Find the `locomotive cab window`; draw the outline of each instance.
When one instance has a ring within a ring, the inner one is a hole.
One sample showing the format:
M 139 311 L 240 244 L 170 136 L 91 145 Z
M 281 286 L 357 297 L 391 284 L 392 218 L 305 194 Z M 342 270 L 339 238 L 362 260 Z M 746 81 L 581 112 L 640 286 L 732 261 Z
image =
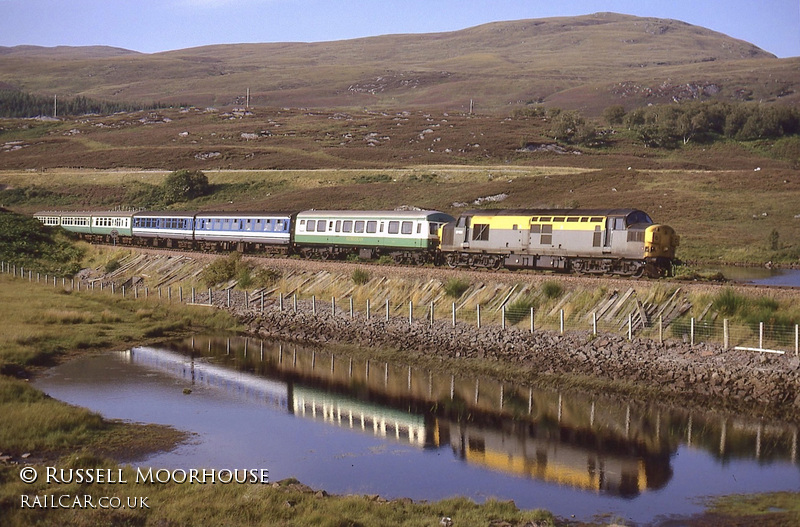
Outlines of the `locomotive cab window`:
M 642 211 L 634 211 L 629 214 L 626 218 L 627 225 L 640 224 L 653 224 L 653 220 L 649 216 L 649 215 Z

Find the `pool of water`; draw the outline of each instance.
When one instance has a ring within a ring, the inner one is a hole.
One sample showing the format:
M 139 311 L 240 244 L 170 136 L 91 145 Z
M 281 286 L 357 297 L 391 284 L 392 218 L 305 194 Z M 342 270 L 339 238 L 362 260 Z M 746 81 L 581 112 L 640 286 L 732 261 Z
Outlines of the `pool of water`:
M 430 500 L 459 495 L 482 501 L 490 497 L 514 501 L 521 508 L 546 508 L 559 516 L 588 520 L 601 513 L 644 525 L 670 516 L 701 512 L 701 497 L 729 494 L 800 489 L 800 466 L 797 459 L 798 428 L 794 425 L 730 416 L 689 413 L 683 409 L 639 404 L 635 401 L 567 394 L 438 372 L 434 373 L 401 364 L 386 364 L 283 343 L 241 338 L 208 337 L 78 359 L 53 369 L 34 383 L 54 398 L 95 410 L 107 417 L 170 425 L 193 433 L 191 440 L 172 451 L 156 454 L 133 464 L 163 468 L 268 468 L 271 482 L 293 476 L 311 487 L 338 494 L 357 493 Z
M 703 273 L 721 272 L 726 278 L 735 282 L 788 287 L 800 287 L 800 269 L 769 269 L 762 267 L 707 266 L 702 268 Z

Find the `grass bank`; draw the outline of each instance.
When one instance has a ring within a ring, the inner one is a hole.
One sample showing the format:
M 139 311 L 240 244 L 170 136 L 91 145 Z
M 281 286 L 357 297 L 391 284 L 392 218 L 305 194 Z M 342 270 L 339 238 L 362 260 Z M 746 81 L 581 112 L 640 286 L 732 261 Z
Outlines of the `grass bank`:
M 235 321 L 223 311 L 194 308 L 152 300 L 136 300 L 88 293 L 68 292 L 0 275 L 0 314 L 7 324 L 0 341 L 0 454 L 11 457 L 0 463 L 0 508 L 5 526 L 68 525 L 88 526 L 113 524 L 174 526 L 203 524 L 248 525 L 393 525 L 426 526 L 438 523 L 442 517 L 451 517 L 455 525 L 486 525 L 499 520 L 505 525 L 555 525 L 552 515 L 542 511 L 519 511 L 513 503 L 492 501 L 479 506 L 461 497 L 434 503 L 412 503 L 409 499 L 389 502 L 374 496 L 332 497 L 291 480 L 273 484 L 219 485 L 138 484 L 134 468 L 124 467 L 126 484 L 49 483 L 40 478 L 35 484 L 24 484 L 20 478 L 20 466 L 11 462 L 29 463 L 43 475 L 47 466 L 68 469 L 119 469 L 117 464 L 149 452 L 170 448 L 185 438 L 185 434 L 169 427 L 110 421 L 93 412 L 56 401 L 19 378 L 79 354 L 117 348 L 198 330 L 238 329 Z M 47 495 L 81 497 L 82 503 L 100 504 L 100 497 L 113 496 L 127 503 L 146 497 L 146 507 L 114 509 L 87 506 L 79 510 L 51 508 L 24 508 L 22 504 Z

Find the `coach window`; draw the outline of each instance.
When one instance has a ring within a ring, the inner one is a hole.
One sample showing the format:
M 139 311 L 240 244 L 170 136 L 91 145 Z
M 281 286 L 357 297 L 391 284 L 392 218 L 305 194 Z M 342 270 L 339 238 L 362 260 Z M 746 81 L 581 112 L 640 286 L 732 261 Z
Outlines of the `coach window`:
M 376 233 L 377 229 L 377 221 L 372 220 L 374 221 L 367 221 L 366 228 L 367 233 Z
M 388 234 L 397 234 L 399 233 L 400 223 L 399 221 L 390 221 L 388 225 Z
M 355 223 L 354 229 L 354 233 L 363 233 L 364 231 L 365 225 L 365 221 L 363 220 L 356 220 Z
M 343 232 L 348 233 L 352 232 L 353 221 L 351 220 L 344 220 L 343 223 Z
M 401 227 L 401 233 L 404 234 L 412 234 L 413 230 L 413 223 L 410 221 L 403 221 Z
M 417 234 L 421 234 L 421 228 L 422 224 L 421 223 L 417 223 Z
M 317 232 L 325 232 L 326 230 L 326 226 L 327 220 L 318 220 L 317 223 Z
M 552 221 L 555 222 L 564 222 L 565 220 L 565 218 L 563 217 L 553 217 Z
M 340 231 L 341 233 L 341 220 L 336 220 L 335 225 L 335 232 L 339 233 Z
M 306 232 L 315 232 L 316 226 L 316 220 L 308 220 L 306 224 Z
M 251 220 L 249 219 L 247 219 L 245 225 L 245 230 L 247 231 L 251 231 L 252 229 Z
M 566 221 L 569 222 L 573 223 L 574 222 L 579 222 L 580 218 L 578 217 L 568 217 Z
M 589 220 L 589 218 L 587 217 L 581 217 L 580 220 L 580 222 L 585 223 L 583 222 L 588 222 Z
M 275 231 L 282 232 L 286 230 L 286 228 L 285 223 L 283 219 L 277 219 L 276 222 Z

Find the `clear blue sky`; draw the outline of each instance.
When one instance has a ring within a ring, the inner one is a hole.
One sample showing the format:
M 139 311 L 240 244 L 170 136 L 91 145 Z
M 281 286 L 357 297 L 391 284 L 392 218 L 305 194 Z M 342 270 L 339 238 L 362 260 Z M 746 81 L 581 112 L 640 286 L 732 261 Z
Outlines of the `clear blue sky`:
M 792 0 L 531 0 L 157 0 L 0 0 L 0 47 L 27 44 L 47 46 L 68 45 L 109 45 L 148 53 L 213 44 L 253 42 L 302 42 L 327 41 L 397 33 L 425 33 L 457 30 L 493 21 L 580 15 L 607 11 L 642 16 L 670 18 L 705 27 L 754 44 L 780 57 L 800 57 L 800 1 Z

